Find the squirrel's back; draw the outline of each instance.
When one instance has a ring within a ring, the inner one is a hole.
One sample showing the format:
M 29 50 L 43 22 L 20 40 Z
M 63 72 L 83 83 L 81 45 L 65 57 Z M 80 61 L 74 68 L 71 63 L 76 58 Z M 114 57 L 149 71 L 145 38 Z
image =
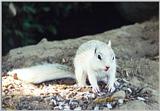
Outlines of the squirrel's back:
M 87 69 L 89 65 L 88 63 L 90 62 L 95 68 L 99 68 L 103 69 L 106 63 L 112 67 L 113 67 L 114 62 L 112 62 L 112 56 L 114 56 L 112 49 L 109 45 L 111 43 L 107 44 L 106 43 L 96 40 L 90 40 L 90 41 L 83 43 L 78 49 L 74 58 L 74 65 L 76 69 L 78 69 L 82 66 Z M 74 78 L 75 80 L 75 73 L 74 75 L 68 66 L 55 63 L 51 64 L 45 64 L 29 67 L 28 68 L 16 69 L 12 71 L 8 72 L 8 74 L 14 76 L 12 75 L 17 74 L 18 79 L 20 79 L 27 82 L 34 83 L 40 83 L 45 81 L 58 79 L 65 78 Z M 103 54 L 104 58 L 102 61 L 97 60 L 98 54 Z M 96 57 L 91 57 L 94 56 Z M 96 49 L 97 47 L 97 51 Z M 84 77 L 83 79 L 85 79 Z

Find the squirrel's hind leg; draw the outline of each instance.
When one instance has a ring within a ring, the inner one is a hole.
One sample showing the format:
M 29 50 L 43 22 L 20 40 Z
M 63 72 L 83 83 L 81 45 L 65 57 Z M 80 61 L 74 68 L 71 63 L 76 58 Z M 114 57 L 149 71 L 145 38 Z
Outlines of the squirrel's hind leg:
M 84 73 L 82 68 L 78 66 L 79 67 L 75 67 L 75 74 L 78 85 L 79 86 L 83 87 L 86 86 L 86 81 L 87 75 Z

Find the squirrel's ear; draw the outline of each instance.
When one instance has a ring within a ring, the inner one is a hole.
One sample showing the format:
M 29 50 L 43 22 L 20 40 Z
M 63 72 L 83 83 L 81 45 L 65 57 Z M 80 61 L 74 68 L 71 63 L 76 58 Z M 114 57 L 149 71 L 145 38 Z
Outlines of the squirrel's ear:
M 111 40 L 108 41 L 108 46 L 112 47 L 111 46 Z

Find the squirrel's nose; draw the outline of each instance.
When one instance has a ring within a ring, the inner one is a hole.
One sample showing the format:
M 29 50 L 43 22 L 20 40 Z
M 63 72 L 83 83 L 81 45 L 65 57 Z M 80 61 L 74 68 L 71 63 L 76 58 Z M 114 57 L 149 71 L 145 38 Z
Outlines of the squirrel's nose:
M 111 67 L 107 66 L 105 67 L 105 71 L 109 71 L 107 70 Z

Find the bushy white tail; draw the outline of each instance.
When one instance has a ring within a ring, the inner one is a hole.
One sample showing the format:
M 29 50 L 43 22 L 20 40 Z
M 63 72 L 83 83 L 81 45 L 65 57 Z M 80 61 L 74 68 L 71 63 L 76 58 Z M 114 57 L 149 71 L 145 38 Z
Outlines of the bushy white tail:
M 17 74 L 18 79 L 20 79 L 26 82 L 38 84 L 36 83 L 40 83 L 46 81 L 58 79 L 65 78 L 71 78 L 75 79 L 75 75 L 71 72 L 70 73 L 69 68 L 68 66 L 55 63 L 53 64 L 46 64 L 34 66 L 26 68 L 18 69 L 14 69 L 13 71 L 9 71 L 8 74 L 14 76 L 14 74 Z

